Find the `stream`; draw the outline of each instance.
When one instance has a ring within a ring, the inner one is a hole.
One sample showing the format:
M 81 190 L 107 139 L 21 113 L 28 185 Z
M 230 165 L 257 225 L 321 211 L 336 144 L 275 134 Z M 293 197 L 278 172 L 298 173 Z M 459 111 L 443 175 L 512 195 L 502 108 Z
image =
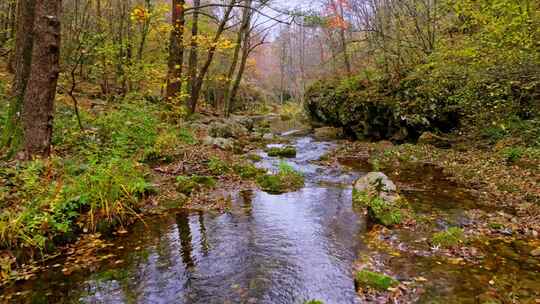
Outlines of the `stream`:
M 364 216 L 351 208 L 352 182 L 364 173 L 361 168 L 325 167 L 313 162 L 335 146 L 334 142 L 317 141 L 308 135 L 291 139 L 298 152 L 297 157 L 285 161 L 305 175 L 306 186 L 297 192 L 275 195 L 256 190 L 231 193 L 232 205 L 229 211 L 223 214 L 186 211 L 149 219 L 144 223 L 135 224 L 128 235 L 114 240 L 118 257 L 123 263 L 103 265 L 94 272 L 74 273 L 67 277 L 58 270 L 46 272 L 37 279 L 18 286 L 30 303 L 272 303 L 301 304 L 310 299 L 316 299 L 328 304 L 362 303 L 355 292 L 353 276 L 353 265 L 361 255 L 379 256 L 401 280 L 421 276 L 434 281 L 417 301 L 425 303 L 476 303 L 474 299 L 488 284 L 492 271 L 481 267 L 464 272 L 465 266 L 443 264 L 430 256 L 414 255 L 393 256 L 370 251 L 365 244 L 366 224 Z M 437 226 L 467 223 L 462 213 L 463 209 L 476 207 L 473 199 L 447 185 L 431 180 L 436 190 L 406 192 L 406 196 L 413 201 L 417 212 L 443 213 L 448 220 L 434 221 Z M 489 265 L 504 273 L 520 274 L 523 284 L 531 284 L 528 288 L 529 295 L 538 294 L 540 281 L 538 260 L 525 263 L 519 258 Z M 274 171 L 282 160 L 268 156 L 261 151 L 262 160 L 257 165 Z M 411 251 L 415 251 L 414 242 L 419 236 L 396 235 L 409 240 Z M 430 302 L 435 298 L 446 299 L 439 302 Z

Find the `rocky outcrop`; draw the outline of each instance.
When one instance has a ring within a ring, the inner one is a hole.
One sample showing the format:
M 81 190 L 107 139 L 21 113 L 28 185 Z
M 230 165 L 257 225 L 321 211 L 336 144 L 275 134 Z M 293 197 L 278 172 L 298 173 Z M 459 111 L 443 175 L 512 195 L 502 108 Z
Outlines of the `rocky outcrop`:
M 404 81 L 401 85 L 392 86 L 382 81 L 368 81 L 352 77 L 350 78 L 320 81 L 309 87 L 305 95 L 305 107 L 306 113 L 313 126 L 325 125 L 344 129 L 345 135 L 358 139 L 381 140 L 391 140 L 396 142 L 413 141 L 417 139 L 423 131 L 433 130 L 437 129 L 446 132 L 458 126 L 459 122 L 459 108 L 448 106 L 449 102 L 441 101 L 420 102 L 411 94 L 416 88 L 414 83 Z

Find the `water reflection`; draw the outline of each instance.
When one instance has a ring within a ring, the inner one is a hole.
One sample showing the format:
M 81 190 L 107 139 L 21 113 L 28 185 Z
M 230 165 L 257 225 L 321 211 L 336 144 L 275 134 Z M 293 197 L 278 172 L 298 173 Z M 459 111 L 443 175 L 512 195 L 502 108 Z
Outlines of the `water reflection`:
M 182 260 L 187 270 L 194 268 L 195 264 L 192 254 L 193 249 L 191 231 L 189 223 L 189 216 L 187 212 L 181 212 L 176 215 L 176 222 L 179 236 L 180 240 L 181 252 Z

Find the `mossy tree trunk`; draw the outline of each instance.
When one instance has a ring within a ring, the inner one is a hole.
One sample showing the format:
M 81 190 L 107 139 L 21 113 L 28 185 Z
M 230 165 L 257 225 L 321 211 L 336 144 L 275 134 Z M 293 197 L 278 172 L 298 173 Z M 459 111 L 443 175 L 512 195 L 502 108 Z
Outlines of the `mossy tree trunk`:
M 22 138 L 21 113 L 24 96 L 31 70 L 32 61 L 33 35 L 35 11 L 36 0 L 20 0 L 17 7 L 15 49 L 13 57 L 15 73 L 11 90 L 11 95 L 8 113 L 2 136 L 1 147 L 7 151 L 10 157 L 21 148 Z

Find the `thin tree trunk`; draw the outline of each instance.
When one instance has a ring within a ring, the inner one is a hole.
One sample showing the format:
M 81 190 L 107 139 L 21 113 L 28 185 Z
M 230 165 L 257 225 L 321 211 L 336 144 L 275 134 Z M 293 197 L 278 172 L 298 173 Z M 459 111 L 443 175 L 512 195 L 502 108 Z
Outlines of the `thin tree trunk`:
M 202 86 L 204 79 L 213 60 L 218 43 L 221 36 L 225 29 L 225 27 L 234 7 L 234 0 L 232 0 L 227 8 L 223 18 L 220 23 L 217 30 L 212 42 L 210 49 L 208 50 L 208 54 L 207 58 L 198 75 L 195 80 L 194 85 L 191 92 L 192 98 L 192 102 L 196 103 L 199 98 Z M 191 109 L 194 111 L 197 105 Z
M 251 10 L 252 0 L 245 0 L 245 5 L 242 18 L 242 25 L 238 34 L 236 43 L 237 43 L 228 75 L 228 82 L 226 86 L 225 103 L 225 115 L 227 118 L 230 114 L 233 106 L 233 102 L 235 98 L 240 81 L 237 79 L 241 79 L 247 58 L 244 59 L 249 51 L 249 46 L 246 45 L 249 40 L 250 31 L 249 27 L 251 22 L 252 11 Z M 232 80 L 234 75 L 241 50 L 242 50 L 242 56 L 239 69 L 234 81 Z
M 351 75 L 351 66 L 348 54 L 346 38 L 345 31 L 345 25 L 344 10 L 342 1 L 338 1 L 340 17 L 341 18 L 343 22 L 342 26 L 340 26 L 339 35 L 340 33 L 341 46 L 343 54 L 344 63 L 347 74 L 347 75 Z
M 24 129 L 24 139 L 25 155 L 27 159 L 35 156 L 47 157 L 50 153 L 53 125 L 53 120 L 54 102 L 59 71 L 60 33 L 60 24 L 61 0 L 36 1 L 35 11 L 34 30 L 35 37 L 34 46 L 32 53 L 32 65 L 24 100 L 22 113 Z
M 199 97 L 197 96 L 193 96 L 193 92 L 196 85 L 197 72 L 198 66 L 198 44 L 197 40 L 198 32 L 198 24 L 199 14 L 200 0 L 194 0 L 193 3 L 194 8 L 193 12 L 191 40 L 190 46 L 189 65 L 189 88 L 190 98 L 189 109 L 190 113 L 196 112 L 197 100 L 194 99 Z

